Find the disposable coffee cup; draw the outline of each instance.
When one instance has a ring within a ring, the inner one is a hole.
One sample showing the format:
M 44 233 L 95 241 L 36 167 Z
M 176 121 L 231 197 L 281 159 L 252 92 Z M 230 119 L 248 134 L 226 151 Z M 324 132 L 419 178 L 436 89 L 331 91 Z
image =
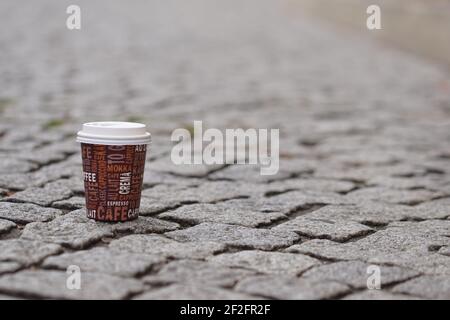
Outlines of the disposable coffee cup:
M 78 132 L 77 141 L 81 143 L 81 148 L 87 217 L 98 221 L 113 222 L 123 222 L 135 219 L 139 216 L 139 210 L 147 147 L 151 140 L 151 135 L 146 130 L 146 125 L 141 123 L 108 121 L 109 122 L 92 122 L 83 124 L 82 130 Z

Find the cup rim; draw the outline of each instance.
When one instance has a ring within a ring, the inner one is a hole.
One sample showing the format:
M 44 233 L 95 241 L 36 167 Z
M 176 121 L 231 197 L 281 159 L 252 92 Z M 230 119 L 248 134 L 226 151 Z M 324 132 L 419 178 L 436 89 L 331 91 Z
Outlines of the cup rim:
M 128 145 L 151 144 L 151 134 L 146 131 L 146 125 L 141 123 L 131 122 L 109 121 L 97 121 L 95 122 L 88 122 L 83 124 L 83 128 L 77 134 L 76 141 L 82 143 L 112 145 Z

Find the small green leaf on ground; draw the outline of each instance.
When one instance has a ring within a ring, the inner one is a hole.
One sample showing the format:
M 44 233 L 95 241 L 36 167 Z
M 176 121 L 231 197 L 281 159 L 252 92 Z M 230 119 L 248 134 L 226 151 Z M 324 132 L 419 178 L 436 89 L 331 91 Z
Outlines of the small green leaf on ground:
M 48 130 L 62 126 L 65 122 L 63 119 L 53 119 L 51 120 L 50 120 L 43 125 L 43 129 L 46 130 Z
M 143 118 L 139 116 L 133 115 L 134 116 L 130 116 L 125 119 L 129 122 L 144 122 L 144 119 Z
M 14 103 L 13 99 L 5 97 L 0 97 L 0 112 L 1 112 L 9 106 Z

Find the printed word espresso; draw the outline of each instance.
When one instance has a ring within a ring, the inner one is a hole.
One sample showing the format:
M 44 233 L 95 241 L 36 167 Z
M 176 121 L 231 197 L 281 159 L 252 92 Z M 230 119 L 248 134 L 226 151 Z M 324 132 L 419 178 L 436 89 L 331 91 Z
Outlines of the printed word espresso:
M 218 129 L 210 128 L 204 131 L 202 121 L 194 121 L 193 138 L 189 130 L 182 128 L 175 129 L 172 134 L 171 140 L 178 143 L 172 148 L 171 157 L 172 162 L 177 165 L 186 164 L 190 165 L 201 164 L 211 165 L 218 164 L 247 164 L 260 165 L 260 175 L 273 175 L 277 173 L 279 169 L 279 129 L 270 129 L 270 140 L 269 138 L 269 129 L 226 129 L 224 133 Z

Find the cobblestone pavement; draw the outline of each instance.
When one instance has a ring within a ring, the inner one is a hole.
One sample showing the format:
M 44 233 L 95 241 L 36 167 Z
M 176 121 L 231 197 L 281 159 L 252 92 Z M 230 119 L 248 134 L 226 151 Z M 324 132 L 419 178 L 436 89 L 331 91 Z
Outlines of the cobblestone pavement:
M 67 2 L 41 1 L 36 5 L 13 0 L 0 2 L 0 298 L 73 298 L 140 299 L 192 298 L 203 299 L 331 299 L 395 299 L 450 298 L 450 76 L 436 65 L 364 38 L 303 18 L 294 2 L 256 0 L 252 1 L 127 1 L 78 1 L 82 9 L 82 30 L 70 31 L 65 28 Z M 101 224 L 85 218 L 79 147 L 73 137 L 82 122 L 102 119 L 141 121 L 149 124 L 154 139 L 147 163 L 140 219 L 122 224 Z M 175 128 L 192 126 L 193 120 L 203 120 L 206 127 L 229 128 L 280 128 L 281 169 L 276 176 L 261 176 L 253 166 L 174 166 L 170 160 L 170 134 Z M 67 265 L 80 265 L 82 272 L 82 290 L 66 290 Z M 370 264 L 381 266 L 381 290 L 367 290 L 367 270 Z

